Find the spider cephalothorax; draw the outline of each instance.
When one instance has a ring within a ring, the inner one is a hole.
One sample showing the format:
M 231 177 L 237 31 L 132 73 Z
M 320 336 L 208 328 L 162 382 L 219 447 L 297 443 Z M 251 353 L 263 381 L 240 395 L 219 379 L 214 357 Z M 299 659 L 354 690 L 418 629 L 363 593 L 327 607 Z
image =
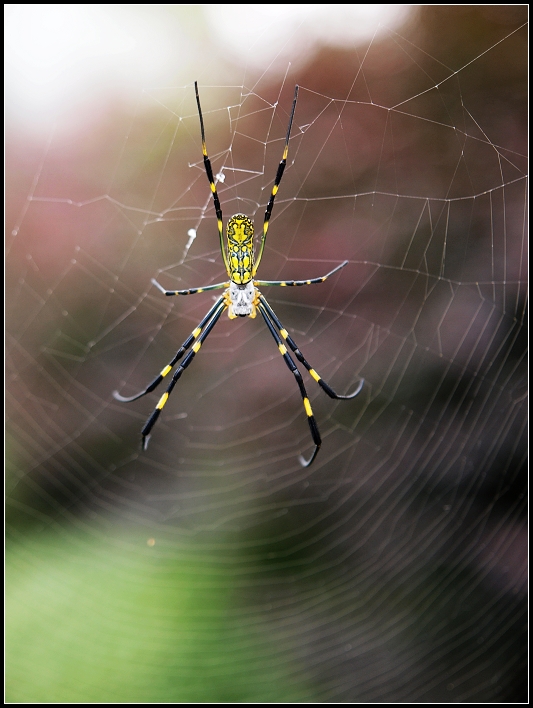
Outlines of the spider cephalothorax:
M 362 378 L 353 392 L 348 395 L 338 395 L 309 364 L 257 286 L 299 286 L 321 283 L 348 264 L 346 260 L 324 276 L 306 280 L 264 281 L 255 278 L 263 254 L 271 213 L 286 164 L 290 136 L 298 94 L 296 85 L 283 153 L 265 212 L 263 227 L 257 259 L 254 254 L 254 227 L 250 218 L 242 214 L 237 214 L 230 218 L 227 225 L 227 253 L 224 245 L 222 212 L 210 161 L 206 149 L 204 124 L 197 85 L 195 81 L 195 91 L 200 123 L 204 165 L 213 197 L 218 228 L 221 253 L 229 281 L 187 290 L 167 290 L 153 279 L 152 283 L 167 296 L 188 295 L 224 288 L 224 292 L 216 301 L 202 320 L 185 341 L 172 359 L 143 391 L 131 397 L 124 397 L 115 391 L 113 395 L 119 401 L 130 402 L 142 397 L 155 389 L 184 355 L 183 361 L 176 369 L 167 388 L 141 431 L 143 450 L 147 447 L 151 431 L 177 382 L 196 354 L 222 314 L 227 308 L 230 319 L 249 316 L 255 318 L 258 310 L 262 316 L 299 388 L 315 448 L 309 459 L 299 458 L 301 464 L 306 467 L 313 462 L 321 445 L 321 439 L 301 374 L 288 351 L 285 343 L 300 363 L 305 367 L 311 376 L 332 399 L 352 399 L 362 390 L 363 382 Z
M 228 288 L 224 294 L 225 302 L 228 307 L 228 313 L 230 320 L 238 316 L 244 317 L 245 316 L 256 317 L 256 309 L 259 303 L 259 291 L 255 287 L 252 281 L 248 281 L 245 285 L 239 285 L 231 281 Z

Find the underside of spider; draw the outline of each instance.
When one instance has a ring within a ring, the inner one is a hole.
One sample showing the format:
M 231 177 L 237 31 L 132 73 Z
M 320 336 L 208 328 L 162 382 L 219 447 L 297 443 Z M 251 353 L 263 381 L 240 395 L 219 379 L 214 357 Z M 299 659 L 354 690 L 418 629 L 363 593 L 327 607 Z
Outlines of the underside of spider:
M 144 390 L 134 396 L 124 397 L 115 390 L 114 398 L 122 402 L 131 402 L 153 391 L 170 372 L 183 356 L 183 361 L 176 367 L 168 386 L 141 431 L 143 449 L 147 448 L 151 431 L 177 382 L 196 354 L 222 314 L 227 310 L 229 318 L 246 317 L 255 318 L 258 311 L 263 318 L 287 366 L 295 377 L 302 399 L 315 449 L 308 460 L 299 455 L 299 462 L 306 468 L 313 462 L 321 446 L 321 439 L 301 374 L 287 348 L 291 350 L 296 358 L 307 370 L 311 376 L 331 398 L 344 400 L 354 398 L 361 391 L 364 381 L 360 379 L 355 390 L 347 395 L 338 395 L 309 364 L 257 286 L 301 286 L 321 283 L 348 264 L 347 260 L 325 275 L 308 280 L 264 281 L 255 278 L 263 254 L 271 213 L 286 164 L 290 136 L 298 95 L 298 85 L 296 87 L 282 156 L 266 209 L 257 259 L 254 248 L 254 228 L 251 219 L 243 214 L 236 214 L 229 219 L 226 230 L 226 244 L 224 244 L 222 212 L 210 161 L 206 149 L 204 125 L 197 85 L 195 81 L 195 91 L 200 123 L 204 165 L 213 197 L 218 227 L 221 253 L 229 280 L 212 285 L 184 290 L 167 290 L 153 278 L 152 283 L 166 296 L 190 295 L 220 289 L 224 291 L 170 361 Z

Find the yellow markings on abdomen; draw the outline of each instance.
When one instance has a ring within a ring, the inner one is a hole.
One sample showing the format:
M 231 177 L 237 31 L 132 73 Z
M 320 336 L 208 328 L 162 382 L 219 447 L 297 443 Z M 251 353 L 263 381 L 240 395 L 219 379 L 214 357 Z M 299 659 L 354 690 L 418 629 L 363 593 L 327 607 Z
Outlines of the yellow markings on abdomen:
M 201 347 L 202 343 L 199 341 L 198 341 L 193 344 L 192 349 L 195 353 L 197 353 Z
M 168 365 L 161 371 L 160 375 L 163 377 L 165 377 L 172 369 L 173 368 L 169 365 Z
M 278 346 L 280 353 L 283 355 L 287 354 L 287 350 L 285 346 L 284 345 L 280 343 Z
M 322 379 L 314 369 L 309 369 L 309 372 L 310 374 L 316 382 L 318 382 Z
M 308 417 L 312 417 L 313 415 L 312 409 L 308 398 L 306 396 L 303 400 L 304 406 Z
M 284 329 L 280 329 L 280 332 L 281 336 L 285 339 L 289 336 L 287 331 Z
M 227 224 L 227 239 L 228 251 L 230 255 L 230 260 L 229 264 L 230 270 L 229 274 L 232 281 L 237 284 L 246 284 L 251 278 L 253 266 L 253 241 L 254 229 L 253 224 L 249 217 L 243 214 L 237 214 L 230 218 Z
M 201 333 L 202 329 L 201 327 L 197 327 L 192 333 L 192 335 L 195 339 Z
M 160 410 L 163 408 L 167 401 L 169 396 L 168 392 L 165 392 L 161 397 L 157 405 L 156 404 L 156 409 Z

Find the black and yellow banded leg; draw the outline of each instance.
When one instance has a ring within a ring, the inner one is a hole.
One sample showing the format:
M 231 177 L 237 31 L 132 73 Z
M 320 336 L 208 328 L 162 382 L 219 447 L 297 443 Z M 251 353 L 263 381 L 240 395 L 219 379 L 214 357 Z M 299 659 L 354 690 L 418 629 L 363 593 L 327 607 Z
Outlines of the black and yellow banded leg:
M 168 296 L 185 295 L 196 294 L 214 290 L 229 287 L 229 282 L 225 282 L 201 287 L 183 290 L 167 290 L 154 279 L 150 280 L 164 295 Z
M 274 184 L 272 188 L 271 193 L 266 209 L 264 218 L 263 231 L 258 254 L 253 268 L 252 275 L 255 276 L 263 254 L 270 219 L 275 199 L 286 165 L 288 153 L 290 135 L 292 127 L 296 105 L 298 96 L 299 86 L 296 84 L 292 108 L 289 121 L 282 158 L 279 164 Z
M 168 399 L 174 387 L 184 371 L 189 365 L 207 337 L 220 317 L 227 307 L 223 301 L 218 304 L 217 308 L 208 324 L 193 344 L 190 350 L 182 362 L 175 371 L 165 393 L 163 393 L 153 412 L 145 424 L 141 432 L 142 438 L 142 449 L 146 451 L 148 444 L 151 431 Z
M 204 166 L 210 186 L 213 198 L 217 220 L 221 251 L 226 271 L 230 275 L 230 268 L 228 258 L 224 247 L 223 226 L 222 213 L 219 199 L 215 183 L 211 164 L 207 153 L 203 117 L 201 108 L 197 82 L 195 80 L 195 89 L 196 99 L 200 122 L 201 131 L 202 147 Z
M 305 367 L 312 377 L 331 398 L 342 400 L 353 399 L 359 394 L 363 387 L 364 383 L 364 379 L 360 380 L 356 388 L 352 393 L 345 395 L 337 394 L 321 377 L 311 366 L 307 361 L 297 346 L 284 327 L 272 308 L 261 293 L 258 298 L 278 328 L 281 335 L 297 358 Z
M 131 397 L 124 397 L 116 391 L 113 392 L 113 397 L 117 400 L 123 402 L 131 402 L 136 400 L 151 392 L 160 384 L 164 377 L 168 375 L 174 366 L 194 342 L 200 335 L 204 326 L 214 315 L 215 311 L 222 305 L 224 299 L 222 295 L 214 304 L 199 324 L 193 331 L 178 350 L 172 359 L 162 370 L 154 380 L 141 392 Z
M 254 280 L 254 285 L 259 286 L 301 286 L 322 283 L 335 273 L 347 265 L 348 261 L 346 260 L 330 272 L 323 276 L 311 279 L 305 280 L 274 281 Z
M 293 374 L 296 380 L 302 397 L 303 403 L 315 448 L 308 461 L 300 454 L 299 459 L 302 466 L 307 467 L 313 462 L 321 446 L 321 439 L 317 424 L 313 414 L 311 406 L 303 381 L 301 374 L 288 352 L 273 324 L 264 305 L 260 302 L 258 307 L 272 335 L 275 340 L 288 368 Z

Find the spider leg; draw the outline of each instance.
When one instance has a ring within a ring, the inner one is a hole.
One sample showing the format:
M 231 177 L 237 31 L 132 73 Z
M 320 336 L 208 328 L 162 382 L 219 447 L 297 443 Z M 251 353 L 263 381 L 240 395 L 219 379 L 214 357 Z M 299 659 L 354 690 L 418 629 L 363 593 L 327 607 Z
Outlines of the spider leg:
M 328 279 L 332 275 L 347 265 L 348 261 L 346 260 L 330 272 L 323 276 L 311 279 L 305 280 L 275 281 L 254 280 L 254 284 L 257 286 L 298 286 L 316 284 L 321 283 Z
M 225 288 L 229 287 L 229 282 L 225 282 L 202 287 L 183 290 L 167 290 L 162 286 L 161 286 L 157 280 L 153 279 L 151 281 L 165 296 L 186 295 L 195 294 L 209 291 L 217 289 Z
M 212 167 L 207 153 L 203 117 L 201 109 L 197 82 L 195 80 L 195 92 L 200 122 L 204 167 L 209 181 L 214 203 L 217 220 L 221 251 L 226 271 L 230 275 L 230 268 L 228 258 L 224 246 L 223 228 L 222 213 L 219 199 L 213 175 Z
M 292 108 L 290 116 L 282 158 L 279 164 L 274 184 L 272 188 L 270 197 L 265 212 L 263 230 L 258 255 L 253 267 L 252 276 L 255 276 L 263 254 L 270 219 L 275 199 L 286 165 L 291 130 L 298 96 L 299 86 L 296 84 Z
M 282 324 L 272 308 L 262 294 L 259 294 L 259 299 L 271 318 L 278 328 L 281 335 L 297 358 L 305 367 L 313 378 L 330 397 L 334 399 L 345 400 L 355 398 L 360 392 L 364 384 L 364 379 L 360 380 L 356 388 L 352 393 L 345 395 L 341 395 L 336 393 L 320 376 L 311 366 L 307 361 L 299 349 Z
M 213 316 L 216 310 L 220 307 L 224 298 L 222 295 L 214 304 L 199 324 L 193 331 L 178 350 L 170 362 L 162 370 L 154 380 L 141 392 L 131 397 L 124 397 L 116 391 L 113 392 L 113 397 L 120 402 L 131 402 L 136 400 L 151 392 L 160 384 L 163 379 L 172 369 L 179 359 L 180 359 L 202 332 L 204 326 Z M 214 315 L 218 318 L 219 315 Z
M 210 321 L 195 342 L 183 361 L 175 371 L 165 393 L 161 397 L 154 410 L 146 422 L 141 432 L 142 438 L 142 449 L 146 451 L 149 441 L 150 433 L 170 395 L 174 387 L 184 371 L 189 365 L 218 320 L 227 307 L 227 305 L 223 299 L 217 303 L 217 307 Z
M 311 433 L 315 448 L 310 458 L 307 461 L 301 454 L 299 457 L 300 464 L 304 467 L 308 467 L 315 459 L 321 445 L 321 439 L 317 424 L 314 417 L 301 374 L 295 364 L 281 340 L 277 331 L 272 323 L 264 304 L 260 301 L 258 308 L 262 315 L 273 337 L 277 344 L 279 350 L 283 357 L 288 368 L 294 375 L 301 394 Z

